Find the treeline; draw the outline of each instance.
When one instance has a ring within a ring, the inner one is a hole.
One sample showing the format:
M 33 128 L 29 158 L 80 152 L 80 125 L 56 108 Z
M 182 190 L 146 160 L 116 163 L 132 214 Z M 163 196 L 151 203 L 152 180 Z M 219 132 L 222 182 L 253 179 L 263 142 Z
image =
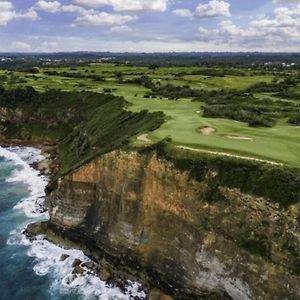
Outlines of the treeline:
M 0 107 L 3 107 L 14 108 L 20 105 L 31 103 L 35 98 L 37 96 L 37 92 L 31 87 L 22 88 L 10 90 L 7 90 L 0 86 Z
M 45 74 L 51 76 L 57 76 L 69 78 L 85 79 L 89 79 L 95 81 L 105 81 L 105 79 L 103 76 L 95 74 L 89 74 L 77 72 L 67 72 L 49 71 L 45 71 Z
M 189 53 L 135 53 L 116 53 L 102 52 L 96 53 L 86 52 L 77 52 L 73 53 L 33 54 L 13 54 L 7 53 L 1 55 L 8 60 L 0 61 L 0 67 L 14 69 L 21 69 L 26 67 L 47 65 L 56 66 L 67 66 L 82 65 L 102 59 L 116 63 L 147 66 L 155 65 L 156 66 L 194 66 L 217 67 L 233 68 L 237 67 L 244 68 L 275 69 L 296 69 L 300 64 L 300 55 L 297 53 L 227 53 L 229 52 L 211 53 L 208 52 L 202 53 L 193 52 Z
M 300 125 L 300 112 L 299 112 L 295 114 L 290 117 L 288 121 L 289 121 L 289 123 L 296 125 Z
M 294 110 L 294 107 L 286 107 L 286 103 L 276 102 L 270 99 L 258 99 L 252 94 L 243 92 L 236 90 L 216 90 L 210 91 L 202 90 L 202 95 L 193 100 L 206 103 L 206 104 L 203 108 L 203 116 L 211 118 L 225 118 L 248 123 L 249 126 L 254 127 L 264 126 L 265 127 L 272 127 L 275 125 L 278 118 L 286 116 Z
M 253 85 L 247 89 L 247 92 L 252 93 L 279 93 L 283 92 L 292 87 L 294 87 L 299 83 L 299 79 L 293 78 L 287 78 L 282 81 L 276 82 L 266 83 L 268 82 L 260 82 Z
M 275 97 L 284 99 L 293 100 L 300 100 L 300 92 L 298 88 L 297 87 L 300 82 L 300 80 L 299 75 L 292 78 L 288 77 L 282 81 L 269 83 L 263 82 L 258 83 L 253 85 L 246 90 L 251 93 L 272 93 Z
M 292 100 L 300 100 L 300 91 L 293 89 L 290 88 L 290 89 L 283 90 L 276 94 L 275 96 L 280 98 Z
M 217 77 L 236 76 L 246 76 L 246 73 L 243 71 L 238 69 L 230 68 L 204 68 L 192 72 L 190 73 L 180 73 L 180 75 L 199 75 L 213 77 Z
M 252 86 L 244 91 L 233 89 L 221 89 L 215 90 L 193 89 L 189 85 L 179 86 L 175 86 L 171 84 L 162 85 L 158 83 L 153 82 L 149 76 L 142 76 L 140 77 L 123 81 L 122 83 L 129 83 L 141 85 L 151 90 L 149 93 L 145 94 L 144 98 L 152 98 L 163 97 L 172 100 L 176 100 L 184 98 L 193 98 L 193 101 L 206 103 L 203 107 L 203 116 L 211 118 L 225 118 L 248 123 L 250 127 L 271 127 L 275 126 L 278 119 L 283 118 L 288 118 L 289 122 L 293 124 L 298 124 L 298 120 L 295 114 L 300 113 L 300 106 L 296 103 L 278 100 L 274 100 L 270 98 L 259 99 L 253 93 L 273 93 L 286 92 L 287 88 L 294 86 L 298 83 L 298 79 L 287 78 L 283 81 L 270 83 L 259 83 Z

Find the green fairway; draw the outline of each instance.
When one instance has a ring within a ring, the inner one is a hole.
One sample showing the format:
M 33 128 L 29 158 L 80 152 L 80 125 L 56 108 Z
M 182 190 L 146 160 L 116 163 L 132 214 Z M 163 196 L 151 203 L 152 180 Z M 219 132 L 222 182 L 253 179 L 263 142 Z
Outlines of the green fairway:
M 226 151 L 230 153 L 234 153 L 262 158 L 286 163 L 292 166 L 300 167 L 300 127 L 292 126 L 284 124 L 280 124 L 273 128 L 250 128 L 247 124 L 239 122 L 223 119 L 202 118 L 199 112 L 201 104 L 187 100 L 183 100 L 175 102 L 168 100 L 150 100 L 134 99 L 130 99 L 134 104 L 130 109 L 134 111 L 139 111 L 142 109 L 147 109 L 151 112 L 161 110 L 169 117 L 164 125 L 159 129 L 148 134 L 151 140 L 156 141 L 166 137 L 171 137 L 174 143 L 181 145 L 186 145 L 196 148 L 203 148 Z M 213 134 L 206 136 L 198 132 L 199 128 L 206 126 L 211 127 L 216 130 Z M 233 136 L 240 137 L 248 137 L 250 140 L 243 140 L 228 138 Z
M 221 151 L 241 155 L 261 158 L 279 162 L 283 162 L 291 166 L 300 167 L 300 127 L 290 125 L 284 120 L 280 120 L 276 126 L 272 128 L 263 127 L 249 128 L 248 124 L 227 119 L 211 118 L 202 117 L 202 107 L 204 103 L 191 101 L 191 99 L 180 99 L 175 102 L 162 97 L 152 98 L 144 98 L 149 91 L 145 86 L 129 83 L 121 83 L 116 80 L 116 74 L 121 73 L 124 81 L 138 78 L 144 75 L 161 84 L 172 84 L 178 86 L 188 85 L 195 89 L 234 88 L 238 90 L 244 90 L 258 82 L 271 82 L 275 77 L 271 74 L 254 75 L 245 70 L 245 76 L 234 76 L 230 75 L 221 77 L 195 75 L 191 74 L 200 69 L 196 67 L 168 67 L 154 70 L 144 67 L 133 67 L 124 65 L 118 66 L 111 64 L 93 64 L 72 69 L 68 68 L 43 69 L 37 74 L 28 74 L 21 72 L 10 73 L 1 71 L 0 75 L 7 76 L 6 86 L 19 86 L 23 85 L 32 86 L 39 91 L 44 91 L 50 89 L 60 89 L 68 91 L 79 91 L 86 90 L 100 92 L 110 89 L 111 93 L 124 97 L 131 104 L 126 109 L 136 112 L 147 109 L 151 112 L 162 111 L 166 114 L 166 122 L 158 129 L 149 133 L 148 137 L 153 143 L 167 137 L 172 138 L 174 144 L 187 146 L 194 148 Z M 100 75 L 104 78 L 104 81 L 87 78 L 75 78 L 58 75 L 47 75 L 47 71 L 66 72 L 73 74 L 81 74 L 85 76 L 93 74 Z M 203 135 L 198 129 L 205 126 L 215 129 L 210 135 Z M 131 141 L 137 145 L 148 144 L 144 141 L 140 140 L 137 137 Z M 271 98 L 271 95 L 261 93 L 257 95 L 259 99 Z

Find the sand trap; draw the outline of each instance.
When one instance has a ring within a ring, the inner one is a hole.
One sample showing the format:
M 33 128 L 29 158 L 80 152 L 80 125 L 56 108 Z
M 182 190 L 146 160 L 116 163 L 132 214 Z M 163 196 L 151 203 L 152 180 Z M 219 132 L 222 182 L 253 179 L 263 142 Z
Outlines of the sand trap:
M 241 136 L 237 136 L 230 135 L 226 136 L 226 137 L 230 139 L 241 140 L 249 141 L 253 141 L 254 139 L 250 137 Z
M 207 136 L 213 134 L 215 131 L 215 129 L 210 127 L 201 127 L 203 128 L 199 128 L 198 131 L 200 133 Z
M 147 143 L 151 142 L 150 138 L 149 140 L 148 134 L 143 134 L 139 136 L 136 138 L 140 141 Z

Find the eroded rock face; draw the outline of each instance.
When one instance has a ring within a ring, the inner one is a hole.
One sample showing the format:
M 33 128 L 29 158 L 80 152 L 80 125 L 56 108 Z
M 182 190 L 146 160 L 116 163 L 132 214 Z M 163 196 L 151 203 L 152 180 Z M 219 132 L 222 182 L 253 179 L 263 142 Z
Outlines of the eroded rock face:
M 104 254 L 118 266 L 126 266 L 144 272 L 151 279 L 152 283 L 178 299 L 300 299 L 300 257 L 300 238 L 295 217 L 290 213 L 263 199 L 245 195 L 236 190 L 220 187 L 224 200 L 206 199 L 207 183 L 194 181 L 187 172 L 180 172 L 169 162 L 157 158 L 155 154 L 143 154 L 115 151 L 98 158 L 71 174 L 60 180 L 58 189 L 49 196 L 48 203 L 51 217 L 50 226 L 59 228 L 58 232 L 83 245 L 96 257 L 99 252 L 99 259 Z

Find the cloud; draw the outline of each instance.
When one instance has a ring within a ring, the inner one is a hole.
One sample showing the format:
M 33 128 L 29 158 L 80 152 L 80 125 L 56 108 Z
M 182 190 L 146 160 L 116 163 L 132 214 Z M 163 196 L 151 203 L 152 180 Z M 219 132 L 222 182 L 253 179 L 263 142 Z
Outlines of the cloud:
M 116 11 L 133 11 L 137 12 L 138 11 L 157 11 L 162 12 L 166 11 L 168 2 L 170 0 L 73 0 L 74 3 L 79 5 L 93 8 L 97 8 L 106 6 L 110 6 Z
M 72 5 L 73 4 L 69 5 L 65 5 L 61 6 L 61 12 L 71 13 L 84 14 L 88 12 L 89 10 L 86 9 L 82 7 L 76 5 Z
M 0 11 L 8 11 L 13 9 L 13 6 L 11 2 L 6 1 L 2 1 L 1 3 L 0 1 Z
M 37 51 L 42 52 L 52 52 L 57 50 L 58 48 L 58 43 L 55 41 L 45 41 L 41 43 L 41 46 L 37 48 Z
M 175 9 L 177 10 L 173 10 L 173 14 L 177 16 L 184 17 L 191 17 L 195 15 L 188 9 Z
M 273 3 L 278 4 L 300 4 L 300 0 L 273 0 Z
M 230 17 L 230 3 L 223 1 L 215 0 L 211 0 L 209 3 L 205 4 L 199 4 L 196 9 L 195 14 L 196 16 L 201 17 Z
M 123 25 L 123 33 L 126 27 L 125 24 L 136 19 L 136 16 L 115 14 L 111 13 L 104 12 L 100 12 L 94 9 L 90 8 L 85 8 L 81 6 L 71 4 L 67 5 L 62 5 L 60 2 L 56 1 L 49 2 L 49 1 L 40 0 L 36 3 L 35 8 L 51 13 L 71 13 L 79 15 L 75 19 L 72 24 L 73 27 L 78 26 L 111 26 L 115 27 L 115 31 L 120 30 Z
M 54 13 L 59 11 L 61 7 L 61 3 L 57 1 L 48 1 L 40 0 L 36 3 L 35 7 L 40 10 L 47 12 Z
M 27 19 L 36 20 L 38 17 L 37 13 L 32 9 L 30 9 L 24 12 L 17 12 L 14 8 L 13 4 L 11 2 L 7 1 L 1 1 L 0 4 L 0 26 L 5 26 L 10 22 L 17 19 Z
M 92 11 L 93 12 L 89 13 L 77 17 L 73 24 L 74 26 L 78 26 L 82 25 L 87 26 L 120 26 L 125 24 L 136 19 L 136 17 L 127 15 L 112 14 L 104 12 L 100 12 Z
M 128 33 L 133 31 L 134 30 L 130 27 L 126 25 L 122 25 L 120 26 L 115 26 L 111 28 L 110 27 L 110 32 L 115 33 Z
M 31 45 L 28 44 L 24 42 L 16 41 L 17 42 L 12 42 L 10 46 L 11 51 L 20 52 L 27 52 L 31 51 Z
M 193 12 L 188 9 L 177 9 L 173 11 L 173 14 L 182 17 L 194 17 L 203 18 L 224 17 L 229 17 L 231 16 L 230 9 L 230 3 L 220 0 L 212 0 L 205 4 L 200 4 L 196 7 L 195 12 Z
M 227 44 L 233 47 L 237 47 L 254 50 L 261 49 L 270 49 L 274 51 L 279 51 L 283 49 L 299 49 L 300 45 L 300 5 L 295 9 L 291 9 L 284 7 L 276 8 L 272 16 L 264 16 L 260 18 L 254 19 L 244 26 L 238 26 L 229 20 L 220 22 L 218 27 L 214 29 L 207 29 L 199 26 L 199 40 L 204 41 L 208 41 L 217 45 L 223 44 Z
M 51 13 L 59 13 L 63 12 L 70 13 L 84 14 L 90 10 L 88 10 L 80 6 L 70 4 L 68 5 L 63 5 L 59 2 L 58 1 L 54 1 L 50 2 L 50 1 L 39 0 L 34 7 L 35 9 Z

